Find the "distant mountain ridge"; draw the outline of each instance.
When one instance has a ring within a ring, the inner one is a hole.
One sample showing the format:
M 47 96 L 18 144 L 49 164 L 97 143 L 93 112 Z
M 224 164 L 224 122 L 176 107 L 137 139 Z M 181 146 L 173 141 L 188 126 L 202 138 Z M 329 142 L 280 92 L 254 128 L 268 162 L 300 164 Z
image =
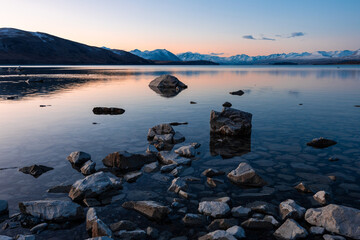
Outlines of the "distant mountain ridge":
M 144 50 L 146 51 L 141 51 L 137 49 L 136 49 L 129 52 L 135 55 L 136 55 L 145 59 L 159 61 L 182 61 L 181 59 L 176 56 L 176 55 L 165 49 L 156 49 L 152 51 Z
M 0 28 L 0 64 L 6 65 L 10 65 L 14 64 L 18 65 L 31 64 L 54 64 L 65 65 L 88 64 L 114 65 L 127 64 L 153 64 L 153 62 L 142 58 L 125 51 L 119 50 L 117 54 L 108 50 L 79 43 L 54 36 L 49 34 L 37 32 L 32 32 L 11 28 Z

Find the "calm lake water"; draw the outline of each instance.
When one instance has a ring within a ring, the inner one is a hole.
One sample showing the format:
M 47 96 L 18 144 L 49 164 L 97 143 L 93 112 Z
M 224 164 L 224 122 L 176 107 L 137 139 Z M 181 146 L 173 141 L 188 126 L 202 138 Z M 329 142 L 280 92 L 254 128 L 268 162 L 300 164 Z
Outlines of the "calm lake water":
M 0 74 L 0 170 L 0 199 L 9 200 L 11 214 L 18 211 L 18 201 L 65 198 L 67 194 L 49 194 L 46 190 L 59 184 L 70 185 L 84 177 L 72 168 L 66 158 L 71 152 L 79 150 L 90 153 L 98 168 L 103 167 L 101 160 L 110 153 L 121 150 L 137 153 L 145 151 L 148 145 L 146 137 L 148 129 L 157 124 L 171 122 L 187 122 L 189 124 L 173 127 L 187 138 L 185 143 L 197 142 L 201 144 L 197 158 L 183 174 L 200 178 L 202 171 L 210 167 L 227 172 L 237 167 L 240 161 L 247 160 L 270 184 L 264 189 L 250 189 L 238 187 L 229 183 L 225 176 L 221 177 L 226 183 L 214 189 L 207 187 L 205 179 L 189 188 L 197 193 L 199 198 L 215 196 L 229 196 L 240 205 L 259 199 L 277 204 L 290 197 L 307 208 L 313 206 L 312 195 L 298 193 L 293 187 L 302 180 L 316 189 L 332 192 L 333 202 L 360 208 L 360 108 L 354 106 L 360 104 L 360 67 L 356 66 L 261 66 L 257 67 L 237 66 L 125 66 L 110 67 L 81 67 L 33 68 L 26 70 L 26 76 L 4 70 Z M 224 149 L 210 144 L 209 120 L 211 110 L 221 111 L 224 101 L 232 102 L 233 107 L 253 114 L 252 134 L 246 149 L 234 143 L 232 156 L 216 155 Z M 145 174 L 134 183 L 124 185 L 125 200 L 143 200 L 152 199 L 164 202 L 170 182 L 157 180 L 150 174 Z M 187 89 L 172 97 L 164 97 L 150 89 L 147 84 L 161 74 L 172 74 L 188 85 Z M 35 163 L 55 168 L 37 178 L 18 172 L 19 167 L 29 166 Z M 316 149 L 306 146 L 307 142 L 318 137 L 325 137 L 337 141 L 337 145 L 324 149 Z M 119 107 L 127 111 L 122 115 L 93 115 L 92 110 L 95 106 Z M 45 78 L 45 83 L 24 83 L 29 77 Z M 228 93 L 241 89 L 245 91 L 244 96 L 233 96 Z M 5 100 L 7 95 L 19 95 L 17 100 Z M 335 155 L 340 161 L 332 162 L 327 160 Z M 336 181 L 330 181 L 328 175 L 336 175 Z M 189 104 L 193 100 L 198 104 Z

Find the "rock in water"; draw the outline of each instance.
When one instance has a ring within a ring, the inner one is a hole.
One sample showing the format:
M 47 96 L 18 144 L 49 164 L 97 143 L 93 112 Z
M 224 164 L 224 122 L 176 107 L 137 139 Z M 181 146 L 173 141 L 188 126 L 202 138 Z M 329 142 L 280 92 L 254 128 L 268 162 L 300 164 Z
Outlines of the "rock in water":
M 243 162 L 241 163 L 240 163 L 236 169 L 231 171 L 227 176 L 233 183 L 240 185 L 255 187 L 261 187 L 266 185 L 266 183 L 255 171 L 248 163 Z
M 111 108 L 105 107 L 94 107 L 93 109 L 93 113 L 97 115 L 119 115 L 124 113 L 125 111 L 125 110 L 121 108 L 109 107 Z
M 91 155 L 87 153 L 80 151 L 75 151 L 77 152 L 72 152 L 67 158 L 67 159 L 73 166 L 75 168 L 78 170 L 80 170 L 80 169 L 87 161 L 91 160 Z
M 225 107 L 231 107 L 233 105 L 229 102 L 225 102 L 222 106 Z
M 231 108 L 224 107 L 222 112 L 217 112 L 213 110 L 211 111 L 210 120 L 210 129 L 211 133 L 214 133 L 222 135 L 235 136 L 250 136 L 251 132 L 252 124 L 251 125 L 252 118 L 252 114 L 250 113 Z
M 96 172 L 95 166 L 96 168 L 96 163 L 90 160 L 88 161 L 82 166 L 80 170 L 82 174 L 86 176 L 92 174 Z
M 133 209 L 153 220 L 160 221 L 166 218 L 168 214 L 169 214 L 171 210 L 169 207 L 161 205 L 160 203 L 153 201 L 130 201 L 129 202 L 125 202 L 122 206 L 127 209 Z
M 159 124 L 149 129 L 148 133 L 147 138 L 149 141 L 153 140 L 155 136 L 162 136 L 170 134 L 173 136 L 176 133 L 170 124 Z M 160 139 L 163 139 L 161 138 L 157 137 Z
M 326 139 L 322 137 L 318 138 L 316 138 L 312 140 L 313 141 L 307 143 L 307 145 L 315 148 L 326 148 L 331 146 L 337 144 L 337 142 L 332 140 Z
M 274 232 L 274 236 L 278 239 L 285 240 L 295 240 L 301 238 L 305 238 L 308 234 L 308 232 L 294 220 L 292 219 L 288 219 Z
M 112 153 L 105 157 L 102 161 L 105 166 L 114 168 L 117 170 L 128 172 L 133 171 L 140 170 L 145 164 L 157 161 L 157 158 L 155 154 L 133 154 L 126 151 L 118 151 L 120 152 L 116 152 Z
M 23 172 L 23 173 L 32 175 L 33 177 L 37 178 L 41 175 L 46 172 L 54 169 L 54 168 L 41 165 L 32 165 L 32 166 L 20 168 L 19 171 Z
M 191 145 L 186 145 L 188 146 L 183 146 L 175 150 L 174 152 L 181 156 L 185 157 L 190 158 L 195 156 L 196 152 L 195 148 Z
M 331 204 L 324 207 L 318 208 L 311 208 L 306 211 L 305 216 L 305 220 L 312 225 L 323 227 L 328 231 L 332 232 L 352 238 L 356 239 L 360 239 L 360 210 L 340 205 Z
M 237 90 L 239 91 L 229 92 L 231 95 L 236 95 L 241 96 L 245 93 L 244 92 L 243 90 Z
M 306 209 L 298 205 L 294 200 L 291 199 L 287 199 L 289 200 L 284 201 L 279 204 L 280 216 L 281 214 L 282 219 L 291 218 L 296 219 L 300 219 L 304 216 Z
M 37 201 L 33 201 L 21 202 L 20 201 L 19 206 L 20 211 L 24 214 L 32 216 L 46 221 L 61 222 L 80 220 L 84 218 L 84 212 L 83 208 L 79 205 L 70 201 L 56 200 L 41 200 Z
M 174 76 L 170 75 L 163 75 L 156 78 L 152 81 L 149 83 L 149 87 L 153 87 L 161 89 L 164 88 L 177 88 L 183 89 L 187 88 L 187 85 L 186 85 L 180 81 Z
M 203 214 L 207 216 L 210 216 L 215 218 L 219 218 L 226 217 L 230 212 L 230 208 L 228 204 L 223 202 L 213 201 L 204 201 L 199 203 L 198 211 Z
M 73 184 L 69 193 L 69 197 L 74 201 L 78 202 L 83 200 L 85 198 L 96 198 L 100 196 L 100 195 L 104 193 L 112 190 L 121 188 L 121 184 L 114 179 L 112 179 L 103 172 L 99 172 L 94 174 L 93 174 L 86 177 L 77 181 Z
M 324 191 L 318 191 L 317 193 L 313 195 L 314 200 L 315 200 L 322 205 L 325 205 L 329 203 L 330 199 L 330 194 L 328 192 Z

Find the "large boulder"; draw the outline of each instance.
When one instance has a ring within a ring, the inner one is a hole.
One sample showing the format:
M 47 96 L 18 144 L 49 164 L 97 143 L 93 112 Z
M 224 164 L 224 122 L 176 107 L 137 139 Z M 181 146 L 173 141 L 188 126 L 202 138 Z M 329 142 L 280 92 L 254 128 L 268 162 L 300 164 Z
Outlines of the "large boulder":
M 332 232 L 352 238 L 356 239 L 360 239 L 360 210 L 353 208 L 335 204 L 331 204 L 324 207 L 318 208 L 311 208 L 306 211 L 305 216 L 305 220 L 312 225 L 323 227 L 328 231 Z
M 180 88 L 182 89 L 187 88 L 187 85 L 186 85 L 180 81 L 175 76 L 169 75 L 163 75 L 156 78 L 152 81 L 149 83 L 149 87 L 154 88 L 164 89 L 169 88 Z
M 203 214 L 207 216 L 210 216 L 216 218 L 222 218 L 227 216 L 230 212 L 230 208 L 228 204 L 223 202 L 215 201 L 203 201 L 199 203 L 198 211 Z
M 133 209 L 153 220 L 160 221 L 166 218 L 168 214 L 169 214 L 171 210 L 169 207 L 161 205 L 160 203 L 153 201 L 131 201 L 127 202 L 124 202 L 122 206 L 123 207 L 127 209 Z
M 121 183 L 115 179 L 109 177 L 103 172 L 99 172 L 94 174 L 93 174 L 86 177 L 77 181 L 73 184 L 69 193 L 69 197 L 74 201 L 81 201 L 86 198 L 98 198 L 102 194 L 109 191 L 119 189 L 121 188 Z
M 220 135 L 237 136 L 250 136 L 251 132 L 252 124 L 251 125 L 252 118 L 252 114 L 250 113 L 231 108 L 224 107 L 221 113 L 213 110 L 211 111 L 210 120 L 210 129 L 211 133 L 222 134 Z
M 240 163 L 236 169 L 231 171 L 227 176 L 229 180 L 236 184 L 241 185 L 255 187 L 261 187 L 266 185 L 267 184 L 255 171 L 248 163 L 244 162 Z
M 308 233 L 303 227 L 298 224 L 295 220 L 291 219 L 287 219 L 274 233 L 274 235 L 277 239 L 284 240 L 294 240 L 307 237 Z
M 126 151 L 118 151 L 120 152 L 115 152 L 110 154 L 103 159 L 102 161 L 105 166 L 113 168 L 117 170 L 128 172 L 131 171 L 140 170 L 145 164 L 157 161 L 157 159 L 156 155 L 152 154 L 133 154 Z
M 38 218 L 45 221 L 58 222 L 62 222 L 80 220 L 84 218 L 84 212 L 83 208 L 79 205 L 70 201 L 58 200 L 40 200 L 36 201 L 19 202 L 19 208 L 22 213 L 28 215 Z

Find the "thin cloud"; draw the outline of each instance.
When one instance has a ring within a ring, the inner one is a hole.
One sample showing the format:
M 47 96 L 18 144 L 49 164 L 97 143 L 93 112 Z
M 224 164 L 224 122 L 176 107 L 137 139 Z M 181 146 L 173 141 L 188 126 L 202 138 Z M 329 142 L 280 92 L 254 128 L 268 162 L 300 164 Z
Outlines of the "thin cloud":
M 267 40 L 273 41 L 277 40 L 273 38 L 263 37 L 260 39 L 258 40 Z
M 295 32 L 291 33 L 291 35 L 287 38 L 300 37 L 305 35 L 305 33 L 303 32 Z
M 244 39 L 255 40 L 267 40 L 274 41 L 277 39 L 266 37 L 256 38 L 252 36 L 254 35 L 244 35 L 243 37 Z
M 243 38 L 245 39 L 256 40 L 252 35 L 244 35 Z
M 224 53 L 210 53 L 210 55 L 217 56 L 224 55 Z

